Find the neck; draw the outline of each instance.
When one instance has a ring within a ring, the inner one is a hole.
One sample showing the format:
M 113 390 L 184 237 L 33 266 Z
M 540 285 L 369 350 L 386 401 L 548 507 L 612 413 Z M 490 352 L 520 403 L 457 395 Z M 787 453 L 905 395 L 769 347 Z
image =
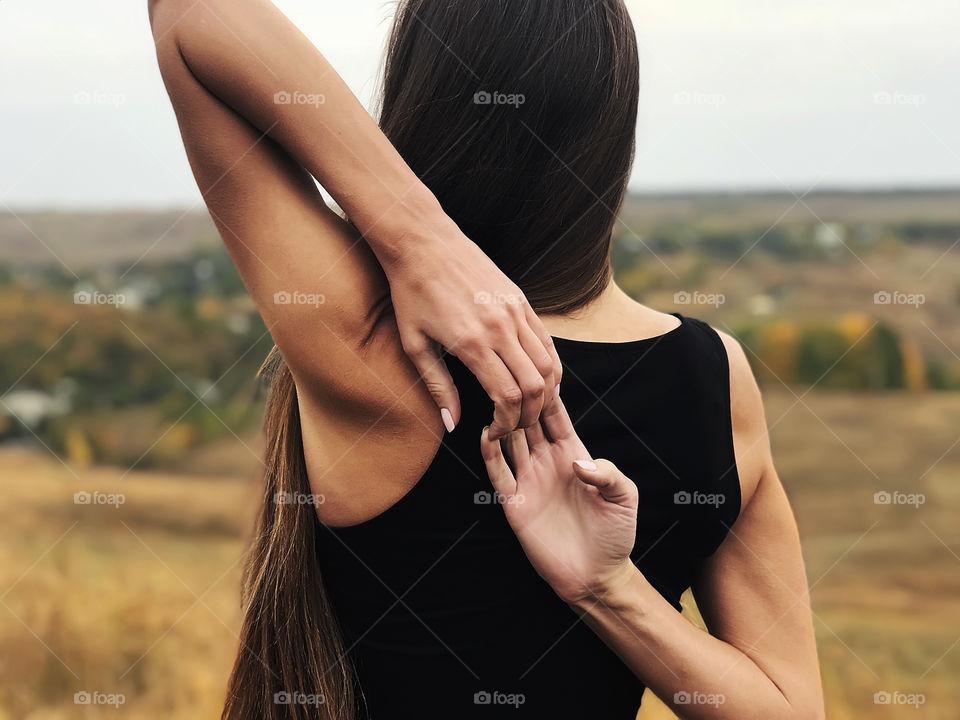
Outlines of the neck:
M 572 313 L 563 314 L 541 315 L 541 320 L 552 336 L 575 340 L 605 342 L 622 342 L 654 336 L 667 332 L 677 326 L 678 322 L 675 317 L 655 311 L 635 301 L 612 280 L 603 292 L 587 306 Z

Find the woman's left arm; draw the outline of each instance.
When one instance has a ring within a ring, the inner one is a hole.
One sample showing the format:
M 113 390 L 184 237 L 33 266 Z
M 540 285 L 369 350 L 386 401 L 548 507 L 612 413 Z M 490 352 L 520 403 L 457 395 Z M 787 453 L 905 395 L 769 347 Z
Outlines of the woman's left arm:
M 483 437 L 482 449 L 494 488 L 506 495 L 523 494 L 523 503 L 501 503 L 527 554 L 538 572 L 650 689 L 684 719 L 709 720 L 819 720 L 825 717 L 808 592 L 797 528 L 785 493 L 773 468 L 760 394 L 741 348 L 726 337 L 730 358 L 735 442 L 745 501 L 740 517 L 716 553 L 706 560 L 693 591 L 710 633 L 700 630 L 677 612 L 644 577 L 628 558 L 635 535 L 637 496 L 635 484 L 605 460 L 591 462 L 560 402 L 542 414 L 546 435 L 537 432 L 515 433 L 503 443 L 514 469 L 507 465 L 500 444 Z
M 682 718 L 713 720 L 724 718 L 775 720 L 821 720 L 824 713 L 807 587 L 794 520 L 782 488 L 774 473 L 762 479 L 744 514 L 716 554 L 709 559 L 694 592 L 711 634 L 698 629 L 668 604 L 635 567 L 629 577 L 609 588 L 598 587 L 593 594 L 572 604 L 588 624 L 652 690 Z

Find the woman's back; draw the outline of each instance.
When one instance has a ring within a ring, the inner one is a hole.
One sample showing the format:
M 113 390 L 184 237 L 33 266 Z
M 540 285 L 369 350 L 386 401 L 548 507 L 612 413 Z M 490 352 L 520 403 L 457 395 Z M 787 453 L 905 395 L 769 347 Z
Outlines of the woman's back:
M 477 439 L 490 417 L 492 402 L 470 373 L 454 360 L 450 368 L 462 396 L 463 416 L 457 429 L 443 440 L 424 476 L 396 504 L 367 522 L 344 528 L 325 527 L 318 537 L 318 553 L 325 584 L 355 668 L 358 685 L 371 717 L 488 717 L 502 712 L 506 717 L 634 717 L 644 687 L 633 674 L 537 575 L 508 524 L 479 455 Z M 564 368 L 563 399 L 580 437 L 596 456 L 608 458 L 640 486 L 640 511 L 633 560 L 662 595 L 679 610 L 679 596 L 691 584 L 700 561 L 715 550 L 740 512 L 740 493 L 731 426 L 729 370 L 724 344 L 714 331 L 696 319 L 680 318 L 680 324 L 662 335 L 632 342 L 608 343 L 555 339 Z
M 628 301 L 611 283 L 611 234 L 627 187 L 634 143 L 639 77 L 635 35 L 623 1 L 541 0 L 403 0 L 389 42 L 379 128 L 318 51 L 266 0 L 149 0 L 159 63 L 203 197 L 277 347 L 270 362 L 263 500 L 247 561 L 240 645 L 223 715 L 231 720 L 352 720 L 356 683 L 375 718 L 486 717 L 633 717 L 645 683 L 661 697 L 722 697 L 724 705 L 696 708 L 705 717 L 822 718 L 814 639 L 797 531 L 770 455 L 761 399 L 742 349 L 697 321 L 665 317 Z M 676 613 L 680 592 L 692 582 L 709 634 L 698 631 Z M 486 473 L 500 490 L 523 506 L 494 504 Z M 340 204 L 350 223 L 326 206 L 314 179 Z M 562 402 L 551 397 L 563 361 Z M 444 371 L 441 347 L 463 361 L 448 360 L 453 379 Z M 326 496 L 323 505 L 299 503 L 313 492 Z M 739 512 L 735 537 L 717 547 Z M 591 342 L 550 341 L 548 332 Z M 355 660 L 355 676 L 340 660 Z

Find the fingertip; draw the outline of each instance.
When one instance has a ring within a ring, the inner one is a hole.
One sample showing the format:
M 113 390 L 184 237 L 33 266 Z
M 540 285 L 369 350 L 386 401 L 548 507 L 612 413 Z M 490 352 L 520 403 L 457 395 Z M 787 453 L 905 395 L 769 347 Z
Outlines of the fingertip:
M 580 459 L 573 461 L 574 465 L 581 470 L 588 472 L 596 472 L 598 469 L 598 465 L 594 461 L 586 459 Z
M 452 433 L 456 426 L 453 416 L 449 409 L 444 407 L 440 411 L 442 420 L 447 432 Z
M 491 429 L 489 425 L 483 428 L 481 432 L 481 441 L 486 444 L 491 444 L 495 442 L 490 433 Z

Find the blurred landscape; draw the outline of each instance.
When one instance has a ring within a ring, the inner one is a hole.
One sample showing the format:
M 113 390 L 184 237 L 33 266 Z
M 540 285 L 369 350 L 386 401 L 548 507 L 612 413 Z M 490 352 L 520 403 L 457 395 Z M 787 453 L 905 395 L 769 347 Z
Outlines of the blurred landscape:
M 218 718 L 239 624 L 239 570 L 257 505 L 262 389 L 254 376 L 272 343 L 204 212 L 68 213 L 0 213 L 0 467 L 5 497 L 0 516 L 0 718 Z M 623 208 L 613 254 L 619 282 L 633 296 L 656 309 L 700 317 L 741 340 L 762 386 L 779 470 L 798 516 L 811 590 L 830 718 L 960 718 L 960 482 L 960 190 L 915 192 L 632 196 Z M 76 705 L 75 693 L 116 694 L 116 705 Z M 641 718 L 672 718 L 649 694 Z

